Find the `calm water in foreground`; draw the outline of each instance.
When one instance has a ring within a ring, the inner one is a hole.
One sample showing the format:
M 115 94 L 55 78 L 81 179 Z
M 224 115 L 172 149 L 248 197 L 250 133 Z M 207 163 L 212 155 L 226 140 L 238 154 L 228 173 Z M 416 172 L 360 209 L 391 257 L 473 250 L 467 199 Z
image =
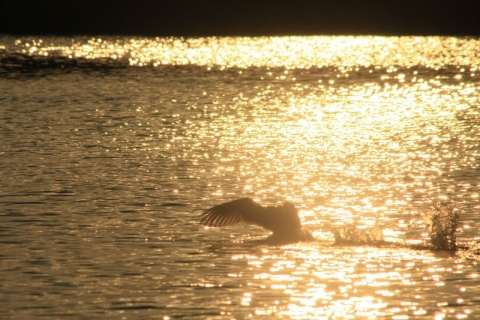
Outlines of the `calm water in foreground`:
M 480 268 L 476 255 L 409 249 L 408 245 L 426 242 L 423 215 L 437 199 L 454 203 L 461 215 L 456 239 L 460 242 L 480 241 L 480 97 L 480 39 L 463 38 L 417 37 L 394 38 L 372 37 L 303 37 L 174 39 L 106 38 L 15 38 L 0 35 L 0 319 L 105 319 L 234 318 L 351 319 L 355 318 L 476 319 L 480 317 Z M 299 206 L 302 221 L 319 241 L 275 247 L 254 245 L 251 241 L 269 235 L 253 225 L 208 230 L 199 225 L 199 213 L 210 206 L 247 196 L 269 206 L 288 200 Z M 378 248 L 370 246 L 333 246 L 332 229 L 349 223 L 361 228 L 380 225 L 387 240 L 407 245 L 402 248 Z

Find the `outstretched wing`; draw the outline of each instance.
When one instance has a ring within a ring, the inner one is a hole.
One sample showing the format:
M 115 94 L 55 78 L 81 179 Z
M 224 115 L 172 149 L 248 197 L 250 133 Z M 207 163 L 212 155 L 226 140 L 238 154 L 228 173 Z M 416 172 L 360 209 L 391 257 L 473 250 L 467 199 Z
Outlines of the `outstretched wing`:
M 201 223 L 207 226 L 212 226 L 216 227 L 247 223 L 258 224 L 254 216 L 262 215 L 263 207 L 249 198 L 243 198 L 215 206 L 205 211 L 202 215 Z
M 292 204 L 287 202 L 282 207 L 263 207 L 249 198 L 243 198 L 215 206 L 204 212 L 201 221 L 204 225 L 218 227 L 238 224 L 242 223 L 255 224 L 274 232 L 283 232 L 295 229 L 300 229 L 301 225 L 296 208 Z

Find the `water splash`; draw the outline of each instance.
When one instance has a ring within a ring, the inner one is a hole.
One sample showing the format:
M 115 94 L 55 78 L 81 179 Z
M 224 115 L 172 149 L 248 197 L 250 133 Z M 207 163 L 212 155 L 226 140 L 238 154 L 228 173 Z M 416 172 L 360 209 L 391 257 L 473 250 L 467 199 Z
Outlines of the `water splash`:
M 335 240 L 335 245 L 377 245 L 385 243 L 383 236 L 382 229 L 378 226 L 373 226 L 375 227 L 361 229 L 357 228 L 352 224 L 348 224 L 346 225 L 332 230 Z
M 443 250 L 454 251 L 457 249 L 456 238 L 456 229 L 458 225 L 459 217 L 459 213 L 455 210 L 454 206 L 445 202 L 435 201 L 432 208 L 427 212 L 424 218 L 426 224 L 426 228 L 430 237 L 430 243 L 434 250 Z
M 459 213 L 452 205 L 445 202 L 435 201 L 431 209 L 425 214 L 424 218 L 426 226 L 430 239 L 429 245 L 414 246 L 418 249 L 429 249 L 436 250 L 453 251 L 457 250 L 456 237 L 456 231 L 459 219 Z M 373 227 L 360 229 L 350 223 L 346 225 L 332 230 L 335 240 L 335 245 L 396 245 L 398 244 L 386 242 L 383 237 L 383 231 L 381 227 L 376 225 Z

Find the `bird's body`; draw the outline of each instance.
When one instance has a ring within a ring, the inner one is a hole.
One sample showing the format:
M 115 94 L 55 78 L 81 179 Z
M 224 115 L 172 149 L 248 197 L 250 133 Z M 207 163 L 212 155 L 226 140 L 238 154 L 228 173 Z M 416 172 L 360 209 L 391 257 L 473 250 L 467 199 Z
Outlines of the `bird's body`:
M 239 224 L 243 223 L 248 224 L 255 224 L 273 232 L 271 236 L 261 241 L 265 243 L 276 244 L 283 244 L 304 241 L 312 241 L 314 239 L 310 233 L 302 228 L 301 222 L 298 215 L 298 211 L 292 203 L 286 202 L 281 206 L 276 207 L 272 206 L 264 207 L 249 198 L 243 198 L 215 206 L 205 211 L 202 216 L 201 222 L 206 226 L 218 227 Z

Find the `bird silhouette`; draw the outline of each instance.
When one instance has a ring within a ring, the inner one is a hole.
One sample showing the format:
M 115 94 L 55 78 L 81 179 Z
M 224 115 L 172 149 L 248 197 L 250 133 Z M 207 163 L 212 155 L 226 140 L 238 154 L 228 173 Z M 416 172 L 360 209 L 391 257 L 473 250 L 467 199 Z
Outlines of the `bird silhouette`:
M 315 240 L 309 231 L 303 229 L 298 215 L 298 211 L 293 204 L 287 201 L 281 206 L 270 206 L 264 207 L 249 198 L 243 198 L 215 206 L 205 211 L 202 215 L 201 223 L 206 226 L 215 227 L 219 227 L 240 224 L 253 224 L 258 225 L 272 232 L 269 237 L 259 241 L 268 244 L 275 244 L 279 245 L 303 241 L 311 241 Z

